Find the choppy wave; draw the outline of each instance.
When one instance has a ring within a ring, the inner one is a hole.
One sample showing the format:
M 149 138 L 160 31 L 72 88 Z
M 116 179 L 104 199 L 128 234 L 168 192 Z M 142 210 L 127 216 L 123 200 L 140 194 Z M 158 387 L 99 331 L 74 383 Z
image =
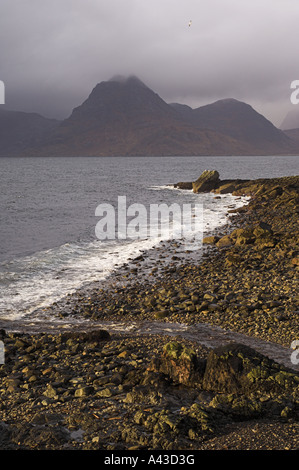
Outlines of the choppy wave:
M 10 262 L 8 267 L 3 262 L 1 268 L 5 270 L 0 273 L 0 286 L 2 293 L 0 301 L 0 315 L 2 319 L 18 319 L 36 309 L 47 306 L 88 283 L 104 279 L 116 268 L 127 262 L 131 258 L 138 255 L 141 250 L 152 248 L 153 241 L 137 241 L 133 243 L 125 243 L 111 242 L 107 243 L 96 241 L 79 245 L 74 243 L 61 246 L 56 249 L 46 250 L 27 257 Z
M 160 241 L 169 239 L 169 231 L 163 228 L 158 238 L 153 238 L 126 240 L 109 240 L 105 241 L 95 240 L 87 242 L 66 243 L 58 247 L 40 251 L 28 256 L 1 263 L 0 268 L 0 316 L 2 320 L 18 320 L 37 309 L 46 307 L 87 284 L 104 279 L 116 269 L 147 250 L 154 248 Z M 228 222 L 228 208 L 244 205 L 246 198 L 235 198 L 230 195 L 226 195 L 216 200 L 210 195 L 201 200 L 204 206 L 202 232 L 212 231 Z M 184 232 L 184 241 L 193 242 L 194 232 L 190 229 Z M 173 226 L 172 238 L 179 238 L 180 227 Z M 198 247 L 201 240 L 197 239 L 195 244 L 189 246 L 193 249 Z M 160 186 L 155 188 L 164 191 L 170 187 Z

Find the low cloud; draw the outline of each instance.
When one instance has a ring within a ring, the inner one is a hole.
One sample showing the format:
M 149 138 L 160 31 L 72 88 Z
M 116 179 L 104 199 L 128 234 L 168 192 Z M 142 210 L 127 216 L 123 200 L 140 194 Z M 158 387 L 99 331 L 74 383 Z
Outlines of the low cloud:
M 252 0 L 246 3 L 239 0 L 169 0 L 145 2 L 138 0 L 26 0 L 3 0 L 1 7 L 0 30 L 0 45 L 1 78 L 6 85 L 6 103 L 8 108 L 35 112 L 52 117 L 63 118 L 68 116 L 74 107 L 82 103 L 96 84 L 117 74 L 126 75 L 135 74 L 168 102 L 183 102 L 195 107 L 223 98 L 234 97 L 255 106 L 278 126 L 290 108 L 290 85 L 293 80 L 299 79 L 296 54 L 299 8 L 299 3 L 292 0 Z

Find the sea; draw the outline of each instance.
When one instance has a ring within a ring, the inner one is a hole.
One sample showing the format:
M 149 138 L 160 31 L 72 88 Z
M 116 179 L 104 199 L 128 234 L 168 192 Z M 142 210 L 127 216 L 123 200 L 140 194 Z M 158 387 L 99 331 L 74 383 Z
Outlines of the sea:
M 218 170 L 221 179 L 245 179 L 278 177 L 298 174 L 298 156 L 226 157 L 193 157 L 83 157 L 70 158 L 58 157 L 28 157 L 0 158 L 0 318 L 1 324 L 30 318 L 33 313 L 48 306 L 83 287 L 108 278 L 114 272 L 129 261 L 154 248 L 162 242 L 176 237 L 182 241 L 182 232 L 160 229 L 159 236 L 138 236 L 138 229 L 135 236 L 120 236 L 118 212 L 120 199 L 129 209 L 125 221 L 129 223 L 136 208 L 144 207 L 142 223 L 150 229 L 151 220 L 149 216 L 151 207 L 163 204 L 169 208 L 173 203 L 181 207 L 201 207 L 202 234 L 210 233 L 230 223 L 229 210 L 246 204 L 249 198 L 240 198 L 227 194 L 216 197 L 212 194 L 195 194 L 189 190 L 175 189 L 174 184 L 181 181 L 195 181 L 204 170 Z M 100 224 L 103 230 L 104 212 L 105 207 L 115 217 L 113 225 L 115 236 L 100 237 L 96 229 Z M 184 240 L 189 237 L 195 251 L 200 241 L 194 235 L 194 225 L 183 233 Z M 178 223 L 174 218 L 172 224 Z

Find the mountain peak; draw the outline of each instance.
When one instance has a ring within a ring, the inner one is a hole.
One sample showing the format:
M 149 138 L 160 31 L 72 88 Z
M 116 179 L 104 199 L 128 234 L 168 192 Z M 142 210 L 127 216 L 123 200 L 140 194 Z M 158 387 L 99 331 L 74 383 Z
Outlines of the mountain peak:
M 203 106 L 194 110 L 194 117 L 193 121 L 197 126 L 220 132 L 240 141 L 259 144 L 262 149 L 272 144 L 287 143 L 287 138 L 270 121 L 253 109 L 251 105 L 233 98 L 225 98 L 208 105 Z
M 124 76 L 116 75 L 109 80 L 98 83 L 84 102 L 73 110 L 71 116 L 58 125 L 47 135 L 43 145 L 37 145 L 38 152 L 66 155 L 205 155 L 247 154 L 246 155 L 290 152 L 294 147 L 291 140 L 264 117 L 258 113 L 248 104 L 233 98 L 221 99 L 212 104 L 193 109 L 189 106 L 176 103 L 168 104 L 156 93 L 146 85 L 135 75 Z
M 121 123 L 128 123 L 134 121 L 136 125 L 140 125 L 143 121 L 148 122 L 154 119 L 158 121 L 162 119 L 176 119 L 177 115 L 174 109 L 173 109 L 152 90 L 142 82 L 139 78 L 134 75 L 127 76 L 117 75 L 108 80 L 98 83 L 91 92 L 88 98 L 79 106 L 74 109 L 69 119 L 82 121 L 85 120 L 86 125 L 92 119 L 94 124 L 97 120 L 97 124 L 104 128 L 108 125 L 115 125 Z
M 215 102 L 214 104 L 241 104 L 243 105 L 247 103 L 245 103 L 240 101 L 234 98 L 223 98 L 225 99 L 221 99 Z
M 127 85 L 132 85 L 130 84 L 142 86 L 146 88 L 148 88 L 137 76 L 133 75 L 125 76 L 119 75 L 115 75 L 107 82 L 114 82 Z

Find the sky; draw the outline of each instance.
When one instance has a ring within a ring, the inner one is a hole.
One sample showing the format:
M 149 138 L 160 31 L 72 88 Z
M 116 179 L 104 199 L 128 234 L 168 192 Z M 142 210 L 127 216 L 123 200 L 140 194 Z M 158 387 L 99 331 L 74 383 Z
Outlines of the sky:
M 39 113 L 45 116 L 63 119 L 70 115 L 73 108 L 80 105 L 88 96 L 97 83 L 108 80 L 115 75 L 136 75 L 168 103 L 177 102 L 187 104 L 194 108 L 211 103 L 219 99 L 234 98 L 249 104 L 279 127 L 286 114 L 296 106 L 290 102 L 292 80 L 299 80 L 298 57 L 299 0 L 60 0 L 1 0 L 0 11 L 0 78 L 5 84 L 5 107 L 9 109 Z

